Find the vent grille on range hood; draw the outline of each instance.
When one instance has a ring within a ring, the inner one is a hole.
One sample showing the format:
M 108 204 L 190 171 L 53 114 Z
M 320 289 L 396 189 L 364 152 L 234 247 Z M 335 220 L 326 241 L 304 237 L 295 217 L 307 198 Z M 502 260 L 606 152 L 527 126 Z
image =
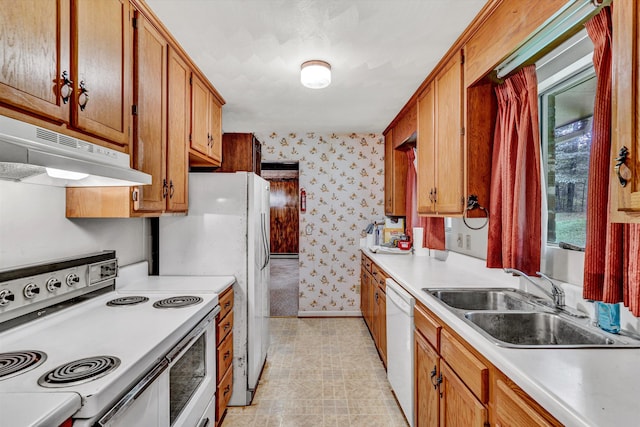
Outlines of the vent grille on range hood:
M 146 185 L 151 183 L 151 175 L 130 168 L 130 160 L 129 155 L 78 139 L 0 115 L 0 179 L 37 184 L 70 187 L 125 186 Z M 66 172 L 76 173 L 76 177 L 72 178 Z

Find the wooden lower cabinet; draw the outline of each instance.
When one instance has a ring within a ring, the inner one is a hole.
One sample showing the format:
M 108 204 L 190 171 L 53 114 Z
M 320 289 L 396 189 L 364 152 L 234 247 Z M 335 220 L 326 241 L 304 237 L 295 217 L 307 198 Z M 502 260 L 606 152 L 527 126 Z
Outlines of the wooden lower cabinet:
M 217 324 L 216 337 L 217 341 L 216 362 L 217 371 L 216 378 L 216 409 L 215 414 L 216 426 L 220 425 L 223 418 L 226 412 L 227 405 L 232 394 L 233 382 L 233 298 L 233 287 L 230 287 L 219 296 L 219 302 L 221 310 L 217 317 Z
M 414 356 L 415 370 L 415 420 L 416 427 L 426 427 L 437 426 L 439 421 L 439 392 L 437 388 L 438 374 L 440 371 L 440 356 L 420 333 L 416 331 L 414 334 L 415 352 Z
M 382 270 L 377 267 L 364 253 L 362 256 L 361 279 L 361 310 L 366 324 L 371 334 L 382 361 L 386 368 L 386 344 L 387 340 L 386 333 L 386 287 L 385 282 L 387 277 Z
M 440 395 L 440 427 L 451 426 L 484 426 L 488 419 L 488 410 L 474 395 L 466 385 L 446 363 L 441 363 L 441 377 L 442 381 L 439 385 Z
M 423 305 L 417 301 L 414 311 L 415 373 L 414 381 L 415 397 L 415 418 L 417 427 L 437 426 L 442 427 L 498 426 L 505 427 L 562 426 L 559 422 L 465 341 L 451 330 Z

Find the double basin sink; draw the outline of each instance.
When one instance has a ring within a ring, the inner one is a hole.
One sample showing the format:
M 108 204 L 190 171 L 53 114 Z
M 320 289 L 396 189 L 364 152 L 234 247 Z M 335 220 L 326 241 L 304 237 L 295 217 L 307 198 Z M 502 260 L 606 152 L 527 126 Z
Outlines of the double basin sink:
M 463 288 L 445 288 L 441 289 L 422 289 L 433 296 L 447 308 L 488 339 L 497 345 L 515 348 L 640 348 L 640 341 L 627 336 L 610 334 L 590 324 L 586 316 L 581 316 L 546 305 L 544 300 L 536 296 L 516 289 L 500 288 L 485 288 L 481 289 Z

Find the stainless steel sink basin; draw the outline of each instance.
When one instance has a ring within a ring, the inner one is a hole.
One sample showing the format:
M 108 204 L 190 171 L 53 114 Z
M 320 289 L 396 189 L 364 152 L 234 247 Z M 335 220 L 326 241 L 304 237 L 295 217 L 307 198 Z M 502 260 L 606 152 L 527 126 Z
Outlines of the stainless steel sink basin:
M 515 289 L 508 289 L 492 288 L 490 289 L 429 289 L 428 291 L 445 304 L 451 307 L 464 310 L 531 310 L 535 309 L 535 305 L 527 301 L 528 295 Z
M 546 305 L 544 299 L 517 289 L 507 288 L 446 288 L 426 289 L 422 290 L 433 296 L 449 310 L 495 344 L 505 347 L 522 348 L 640 348 L 640 339 L 630 334 L 622 335 L 609 334 L 590 324 L 587 316 L 570 309 L 562 310 Z
M 476 312 L 467 312 L 464 317 L 491 337 L 504 343 L 520 347 L 525 346 L 569 347 L 584 346 L 594 347 L 615 345 L 617 341 L 597 329 L 575 323 L 553 313 L 539 312 Z

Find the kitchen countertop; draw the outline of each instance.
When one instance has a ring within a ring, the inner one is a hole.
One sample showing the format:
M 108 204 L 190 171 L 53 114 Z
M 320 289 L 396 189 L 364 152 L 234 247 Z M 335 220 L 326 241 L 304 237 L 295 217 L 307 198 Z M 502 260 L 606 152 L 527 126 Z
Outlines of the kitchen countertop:
M 421 288 L 450 287 L 508 287 L 519 288 L 519 279 L 506 274 L 500 269 L 489 269 L 484 266 L 486 261 L 451 252 L 445 262 L 433 258 L 412 255 L 378 254 L 363 248 L 364 253 L 392 278 L 414 296 L 527 393 L 559 421 L 568 426 L 620 426 L 637 425 L 640 412 L 638 401 L 640 394 L 640 349 L 517 349 L 500 347 L 492 343 Z
M 81 399 L 80 395 L 70 392 L 57 392 L 55 393 L 0 393 L 0 414 L 1 419 L 0 423 L 4 426 L 24 426 L 37 427 L 56 426 L 61 424 L 66 420 L 81 407 Z

